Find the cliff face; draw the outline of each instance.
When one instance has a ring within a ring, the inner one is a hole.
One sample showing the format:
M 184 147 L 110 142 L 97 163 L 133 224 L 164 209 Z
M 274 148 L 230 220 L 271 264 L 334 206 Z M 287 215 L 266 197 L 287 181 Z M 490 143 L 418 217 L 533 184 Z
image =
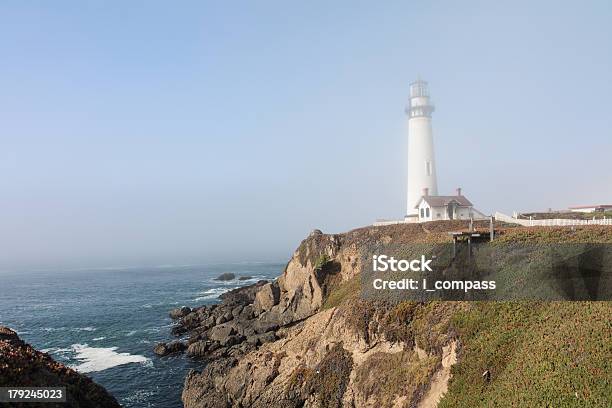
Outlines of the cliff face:
M 360 298 L 360 275 L 364 262 L 380 244 L 430 244 L 449 241 L 447 232 L 465 227 L 461 222 L 435 223 L 364 228 L 337 235 L 326 235 L 316 230 L 300 244 L 279 279 L 236 290 L 223 295 L 221 304 L 173 314 L 183 315 L 175 329 L 176 334 L 188 333 L 187 354 L 206 362 L 203 371 L 191 371 L 185 381 L 183 400 L 185 407 L 385 407 L 486 406 L 487 402 L 502 401 L 509 406 L 565 405 L 585 401 L 594 406 L 606 406 L 609 390 L 595 375 L 572 375 L 570 360 L 583 367 L 585 371 L 605 373 L 609 354 L 611 303 L 567 302 L 496 303 L 492 302 L 404 302 L 393 304 L 377 301 L 366 301 Z M 597 236 L 612 243 L 612 228 L 573 232 L 574 235 Z M 517 229 L 506 232 L 515 238 L 542 239 L 542 231 Z M 523 354 L 533 354 L 532 350 L 517 350 L 517 344 L 525 344 L 538 351 L 532 361 L 543 361 L 543 365 L 523 363 Z M 564 333 L 573 330 L 591 345 L 580 350 Z M 556 382 L 540 374 L 547 370 L 563 380 Z M 546 337 L 548 348 L 539 346 L 539 336 Z M 568 354 L 558 358 L 559 347 L 564 348 Z M 589 324 L 584 323 L 580 315 L 590 316 Z M 565 378 L 572 378 L 571 388 L 566 383 Z
M 41 387 L 66 386 L 67 402 L 61 406 L 85 408 L 109 408 L 120 407 L 116 400 L 102 387 L 94 382 L 89 378 L 53 360 L 48 354 L 39 352 L 21 340 L 15 332 L 5 327 L 0 326 L 0 386 Z M 28 403 L 2 405 L 5 406 L 24 407 L 33 405 Z
M 187 354 L 207 361 L 203 372 L 191 372 L 185 382 L 183 400 L 186 407 L 252 406 L 257 407 L 284 406 L 367 406 L 381 404 L 402 406 L 422 399 L 427 392 L 430 379 L 443 369 L 443 357 L 447 359 L 456 347 L 451 330 L 431 330 L 425 320 L 430 319 L 446 329 L 450 309 L 461 309 L 460 305 L 447 305 L 426 309 L 416 304 L 388 305 L 359 300 L 359 276 L 365 254 L 380 244 L 395 243 L 434 242 L 447 239 L 446 229 L 466 226 L 460 223 L 452 223 L 444 228 L 425 229 L 419 225 L 410 225 L 360 229 L 344 234 L 330 235 L 315 231 L 301 243 L 277 281 L 236 290 L 223 295 L 221 305 L 196 309 L 182 317 L 174 331 L 178 334 L 189 333 Z M 412 319 L 421 322 L 419 327 L 407 325 Z M 372 370 L 377 370 L 381 376 L 370 376 Z

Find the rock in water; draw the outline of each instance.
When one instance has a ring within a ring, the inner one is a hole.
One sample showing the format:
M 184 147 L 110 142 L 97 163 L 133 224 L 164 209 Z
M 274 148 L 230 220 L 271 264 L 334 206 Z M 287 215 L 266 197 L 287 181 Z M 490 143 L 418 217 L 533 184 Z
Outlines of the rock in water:
M 163 342 L 158 344 L 157 344 L 153 350 L 155 354 L 160 356 L 164 356 L 168 354 L 168 349 L 165 342 L 164 344 Z
M 114 397 L 107 392 L 103 387 L 95 383 L 88 377 L 52 359 L 48 354 L 39 352 L 20 339 L 14 331 L 6 327 L 0 326 L 0 387 L 8 387 L 23 386 L 32 387 L 66 387 L 67 404 L 57 404 L 80 408 L 121 408 Z
M 235 278 L 235 274 L 233 273 L 224 273 L 220 275 L 214 279 L 220 281 L 225 281 L 234 280 Z
M 192 309 L 190 307 L 182 306 L 182 307 L 174 309 L 169 312 L 169 316 L 173 319 L 178 319 L 185 316 L 190 313 L 191 313 Z
M 154 349 L 154 353 L 160 356 L 164 356 L 176 353 L 180 353 L 186 350 L 188 346 L 184 342 L 176 340 L 168 343 L 159 343 Z

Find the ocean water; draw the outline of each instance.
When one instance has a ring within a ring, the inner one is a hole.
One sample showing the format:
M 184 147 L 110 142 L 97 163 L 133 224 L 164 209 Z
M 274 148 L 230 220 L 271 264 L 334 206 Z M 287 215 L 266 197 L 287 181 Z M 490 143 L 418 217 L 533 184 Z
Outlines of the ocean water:
M 228 290 L 253 283 L 260 279 L 273 279 L 281 274 L 284 264 L 276 263 L 238 263 L 222 265 L 175 266 L 35 272 L 15 274 L 0 273 L 0 323 L 17 331 L 22 339 L 42 351 L 46 351 L 56 359 L 89 376 L 102 385 L 125 407 L 150 407 L 173 408 L 182 406 L 180 398 L 184 377 L 190 368 L 199 368 L 199 364 L 183 356 L 157 357 L 152 350 L 156 342 L 174 339 L 170 332 L 172 321 L 167 315 L 170 309 L 184 305 L 191 307 L 218 302 L 217 297 Z M 238 276 L 252 276 L 251 280 L 219 282 L 213 279 L 225 272 L 232 272 Z

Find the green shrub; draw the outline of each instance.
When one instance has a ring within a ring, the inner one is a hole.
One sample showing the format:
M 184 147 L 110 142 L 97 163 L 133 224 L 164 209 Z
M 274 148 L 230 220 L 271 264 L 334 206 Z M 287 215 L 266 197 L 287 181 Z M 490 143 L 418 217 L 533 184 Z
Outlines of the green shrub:
M 356 276 L 341 283 L 335 287 L 330 288 L 330 291 L 327 295 L 322 306 L 322 310 L 326 310 L 340 305 L 349 299 L 358 297 L 361 291 L 361 285 L 360 276 Z
M 321 254 L 320 254 L 315 263 L 313 267 L 315 271 L 320 270 L 329 262 L 330 262 L 330 259 L 327 254 L 323 253 Z

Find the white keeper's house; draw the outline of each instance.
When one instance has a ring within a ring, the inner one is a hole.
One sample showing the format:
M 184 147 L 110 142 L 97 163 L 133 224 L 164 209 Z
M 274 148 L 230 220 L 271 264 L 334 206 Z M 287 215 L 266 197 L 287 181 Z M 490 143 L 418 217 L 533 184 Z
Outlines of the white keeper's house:
M 422 197 L 419 200 L 414 208 L 417 210 L 418 222 L 434 221 L 439 220 L 456 220 L 483 219 L 484 215 L 473 208 L 473 204 L 463 195 L 460 188 L 457 188 L 456 195 L 448 196 L 432 196 L 428 194 L 428 189 L 424 189 Z

